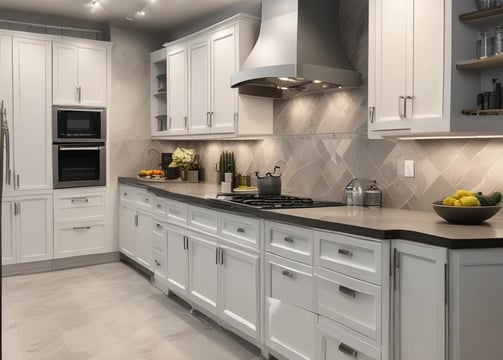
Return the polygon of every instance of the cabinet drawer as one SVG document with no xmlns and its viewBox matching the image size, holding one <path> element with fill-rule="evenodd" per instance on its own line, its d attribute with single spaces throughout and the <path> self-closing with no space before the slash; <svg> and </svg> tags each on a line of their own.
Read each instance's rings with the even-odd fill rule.
<svg viewBox="0 0 503 360">
<path fill-rule="evenodd" d="M 66 194 L 58 194 L 57 191 L 55 195 L 54 210 L 55 222 L 64 221 L 96 220 L 105 218 L 105 194 L 103 193 Z"/>
<path fill-rule="evenodd" d="M 314 311 L 314 290 L 313 267 L 279 257 L 271 254 L 266 254 L 267 273 L 269 284 L 267 285 L 269 289 L 271 297 L 284 301 L 296 306 L 306 309 L 310 311 Z"/>
<path fill-rule="evenodd" d="M 381 258 L 382 244 L 374 241 L 358 238 L 336 233 L 315 232 L 316 253 L 319 266 L 339 272 L 356 278 L 376 284 L 381 284 Z"/>
<path fill-rule="evenodd" d="M 152 209 L 155 195 L 146 191 L 137 189 L 135 197 L 136 201 L 135 203 L 137 207 L 149 211 Z"/>
<path fill-rule="evenodd" d="M 222 215 L 220 217 L 220 233 L 221 237 L 227 240 L 257 249 L 259 249 L 260 229 L 260 221 L 257 219 L 241 217 L 242 216 Z"/>
<path fill-rule="evenodd" d="M 106 227 L 104 222 L 88 222 L 84 223 L 67 223 L 55 224 L 54 233 L 54 258 L 60 258 L 72 256 L 92 254 L 103 252 L 105 248 L 106 232 Z"/>
<path fill-rule="evenodd" d="M 317 283 L 318 313 L 349 327 L 377 341 L 380 341 L 381 311 L 381 288 L 372 284 L 368 283 L 334 272 L 320 268 L 317 275 Z"/>
<path fill-rule="evenodd" d="M 189 206 L 188 226 L 193 230 L 198 230 L 209 233 L 213 234 L 217 234 L 218 230 L 218 217 L 217 213 L 211 210 L 205 208 Z"/>
<path fill-rule="evenodd" d="M 166 199 L 158 196 L 154 196 L 153 199 L 153 205 L 152 209 L 153 215 L 158 217 L 164 220 L 167 216 L 167 206 Z"/>
<path fill-rule="evenodd" d="M 126 202 L 133 204 L 134 204 L 135 200 L 135 188 L 130 186 L 124 185 L 120 185 L 119 189 L 120 193 L 120 200 Z"/>
<path fill-rule="evenodd" d="M 320 316 L 316 332 L 316 338 L 317 340 L 316 349 L 320 352 L 316 358 L 322 360 L 328 360 L 349 359 L 356 358 L 362 360 L 379 360 L 381 357 L 380 349 L 358 338 L 336 323 Z"/>
<path fill-rule="evenodd" d="M 164 252 L 159 251 L 159 250 L 154 248 L 153 250 L 152 248 L 153 254 L 152 253 L 153 263 L 153 269 L 154 275 L 156 279 L 161 281 L 161 283 L 164 283 L 166 278 L 166 256 Z"/>
<path fill-rule="evenodd" d="M 170 200 L 166 200 L 166 205 L 167 219 L 170 224 L 178 225 L 182 226 L 186 226 L 187 224 L 188 209 L 187 205 L 177 201 Z"/>
<path fill-rule="evenodd" d="M 266 298 L 265 335 L 266 345 L 279 353 L 289 360 L 314 360 L 315 352 L 315 336 L 317 316 L 313 313 L 273 298 Z"/>
<path fill-rule="evenodd" d="M 308 264 L 313 265 L 313 232 L 310 230 L 293 226 L 270 222 L 266 222 L 265 229 L 265 242 L 266 250 L 275 254 Z"/>
<path fill-rule="evenodd" d="M 165 223 L 156 221 L 154 220 L 152 223 L 152 247 L 164 253 L 166 253 L 167 243 L 167 226 Z"/>
</svg>

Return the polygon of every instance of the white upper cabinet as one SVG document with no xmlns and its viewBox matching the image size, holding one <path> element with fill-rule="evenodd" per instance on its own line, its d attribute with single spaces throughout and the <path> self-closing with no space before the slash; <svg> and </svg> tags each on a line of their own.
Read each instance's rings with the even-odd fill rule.
<svg viewBox="0 0 503 360">
<path fill-rule="evenodd" d="M 162 121 L 152 120 L 152 136 L 158 138 L 184 137 L 192 139 L 201 138 L 236 137 L 272 134 L 272 100 L 239 95 L 238 90 L 230 87 L 230 79 L 233 74 L 240 70 L 240 66 L 252 49 L 258 33 L 258 19 L 243 15 L 237 15 L 231 18 L 204 30 L 167 44 L 167 125 L 163 126 Z M 153 89 L 152 98 L 161 96 Z M 154 63 L 151 68 L 153 73 L 158 71 Z M 154 107 L 154 113 L 159 111 Z M 151 54 L 158 54 L 159 50 Z"/>
<path fill-rule="evenodd" d="M 53 104 L 60 105 L 95 106 L 105 107 L 107 103 L 107 46 L 101 46 L 93 44 L 80 44 L 54 42 L 53 47 Z"/>
</svg>

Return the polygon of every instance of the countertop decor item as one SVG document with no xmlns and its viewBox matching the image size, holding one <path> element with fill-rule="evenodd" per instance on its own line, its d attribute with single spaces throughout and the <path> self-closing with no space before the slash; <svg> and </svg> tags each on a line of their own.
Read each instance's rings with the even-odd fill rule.
<svg viewBox="0 0 503 360">
<path fill-rule="evenodd" d="M 438 201 L 432 204 L 434 211 L 441 217 L 447 221 L 454 224 L 469 225 L 474 225 L 479 224 L 495 215 L 501 209 L 502 205 L 490 206 L 455 206 L 443 205 L 441 201 Z"/>
<path fill-rule="evenodd" d="M 272 195 L 277 196 L 281 195 L 281 174 L 276 175 L 276 170 L 280 168 L 275 165 L 273 173 L 267 172 L 265 176 L 259 176 L 258 172 L 255 173 L 257 180 L 258 194 L 262 196 L 267 196 Z"/>
<path fill-rule="evenodd" d="M 169 163 L 169 168 L 176 167 L 180 169 L 180 176 L 183 181 L 198 182 L 199 178 L 199 157 L 194 149 L 178 148 L 172 153 L 172 161 L 170 165 Z"/>
</svg>

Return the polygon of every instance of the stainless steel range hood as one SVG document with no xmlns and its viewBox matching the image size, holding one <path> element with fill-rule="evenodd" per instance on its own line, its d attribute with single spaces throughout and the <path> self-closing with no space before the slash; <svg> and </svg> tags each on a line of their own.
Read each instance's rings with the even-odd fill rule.
<svg viewBox="0 0 503 360">
<path fill-rule="evenodd" d="M 355 71 L 343 49 L 338 32 L 338 0 L 262 0 L 262 17 L 259 37 L 252 51 L 244 63 L 241 71 L 232 76 L 230 85 L 234 88 L 238 87 L 241 94 L 275 98 L 288 98 L 302 93 L 347 87 L 356 87 L 360 85 L 360 74 Z"/>
</svg>

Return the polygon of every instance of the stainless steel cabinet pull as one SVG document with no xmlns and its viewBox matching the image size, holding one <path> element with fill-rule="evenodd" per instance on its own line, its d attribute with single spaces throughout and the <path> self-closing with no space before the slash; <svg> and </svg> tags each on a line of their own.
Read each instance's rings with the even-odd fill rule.
<svg viewBox="0 0 503 360">
<path fill-rule="evenodd" d="M 403 108 L 405 108 L 405 105 L 406 101 L 404 96 L 399 96 L 398 107 L 398 113 L 400 120 L 402 120 L 406 117 L 405 113 L 405 109 L 403 112 L 402 109 Z M 402 106 L 402 101 L 404 105 Z"/>
<path fill-rule="evenodd" d="M 14 214 L 15 216 L 19 214 L 19 204 L 16 200 L 16 202 L 14 202 Z"/>
<path fill-rule="evenodd" d="M 411 101 L 413 105 L 414 97 L 412 96 L 406 96 L 404 102 L 404 115 L 406 119 L 407 117 L 407 100 L 411 100 Z"/>
<path fill-rule="evenodd" d="M 60 146 L 59 149 L 59 151 L 97 151 L 101 150 L 100 147 L 66 147 Z"/>
<path fill-rule="evenodd" d="M 81 226 L 79 227 L 73 227 L 73 230 L 88 230 L 92 228 L 89 226 Z"/>
<path fill-rule="evenodd" d="M 353 255 L 354 254 L 350 251 L 345 249 L 338 249 L 338 253 L 345 256 L 352 257 Z"/>
<path fill-rule="evenodd" d="M 20 185 L 20 175 L 18 174 L 16 174 L 16 189 L 19 189 Z"/>
<path fill-rule="evenodd" d="M 358 356 L 358 352 L 349 346 L 343 343 L 340 343 L 338 350 L 343 353 L 356 358 Z"/>
<path fill-rule="evenodd" d="M 243 228 L 238 228 L 237 231 L 239 233 L 245 233 L 245 229 Z"/>
<path fill-rule="evenodd" d="M 220 250 L 220 264 L 223 265 L 224 263 L 224 251 L 221 247 L 219 250 Z"/>
<path fill-rule="evenodd" d="M 187 237 L 183 236 L 183 249 L 186 250 L 186 238 Z"/>
<path fill-rule="evenodd" d="M 216 250 L 215 253 L 215 261 L 218 266 L 219 262 L 219 248 L 214 249 Z"/>
<path fill-rule="evenodd" d="M 83 202 L 87 203 L 89 202 L 88 198 L 74 198 L 70 200 L 72 201 L 70 202 L 74 203 L 79 202 Z"/>
<path fill-rule="evenodd" d="M 138 226 L 139 222 L 139 218 L 137 214 L 135 216 L 135 226 Z"/>
<path fill-rule="evenodd" d="M 373 106 L 369 107 L 369 115 L 371 125 L 373 123 L 374 123 L 375 108 L 376 107 Z"/>
<path fill-rule="evenodd" d="M 156 228 L 158 229 L 162 229 L 162 225 L 158 224 L 156 224 Z"/>
<path fill-rule="evenodd" d="M 295 240 L 291 237 L 284 237 L 284 241 L 286 242 L 293 243 L 294 241 Z"/>
<path fill-rule="evenodd" d="M 213 126 L 214 122 L 214 112 L 210 112 L 210 126 Z"/>
<path fill-rule="evenodd" d="M 182 117 L 184 118 L 184 128 L 187 128 L 187 123 L 188 117 L 186 116 Z"/>
<path fill-rule="evenodd" d="M 154 260 L 156 265 L 159 266 L 162 264 L 156 259 Z"/>
<path fill-rule="evenodd" d="M 78 101 L 81 102 L 82 94 L 82 90 L 81 86 L 79 86 L 77 87 L 78 93 Z"/>
<path fill-rule="evenodd" d="M 283 270 L 282 272 L 282 276 L 283 275 L 287 277 L 292 278 L 294 277 L 294 273 L 290 271 L 286 270 Z"/>
<path fill-rule="evenodd" d="M 398 259 L 399 255 L 397 250 L 396 247 L 393 251 L 393 290 L 396 291 L 397 287 L 397 275 Z"/>
<path fill-rule="evenodd" d="M 207 126 L 210 127 L 211 127 L 211 123 L 210 112 L 207 112 Z"/>
<path fill-rule="evenodd" d="M 169 117 L 168 129 L 171 129 L 172 123 L 172 117 Z"/>
<path fill-rule="evenodd" d="M 339 286 L 339 291 L 344 294 L 350 296 L 354 298 L 356 297 L 356 291 L 352 289 L 346 287 L 342 285 Z"/>
</svg>

